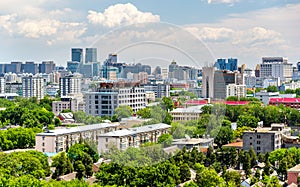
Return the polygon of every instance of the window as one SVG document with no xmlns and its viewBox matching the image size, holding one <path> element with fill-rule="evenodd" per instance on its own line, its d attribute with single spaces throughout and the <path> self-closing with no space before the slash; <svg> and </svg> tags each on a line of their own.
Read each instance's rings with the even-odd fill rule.
<svg viewBox="0 0 300 187">
<path fill-rule="evenodd" d="M 259 146 L 257 148 L 258 151 L 261 150 Z"/>
<path fill-rule="evenodd" d="M 42 152 L 45 152 L 45 149 L 43 147 Z"/>
<path fill-rule="evenodd" d="M 252 144 L 253 143 L 250 143 L 250 147 Z"/>
<path fill-rule="evenodd" d="M 45 143 L 42 143 L 42 146 L 45 146 Z"/>
<path fill-rule="evenodd" d="M 108 138 L 106 138 L 106 142 L 108 142 Z"/>
<path fill-rule="evenodd" d="M 257 141 L 257 144 L 260 145 L 260 141 Z"/>
<path fill-rule="evenodd" d="M 262 137 L 259 135 L 257 135 L 257 139 L 260 139 Z"/>
<path fill-rule="evenodd" d="M 42 136 L 42 140 L 45 140 L 45 136 Z"/>
<path fill-rule="evenodd" d="M 252 137 L 249 138 L 252 139 Z"/>
</svg>

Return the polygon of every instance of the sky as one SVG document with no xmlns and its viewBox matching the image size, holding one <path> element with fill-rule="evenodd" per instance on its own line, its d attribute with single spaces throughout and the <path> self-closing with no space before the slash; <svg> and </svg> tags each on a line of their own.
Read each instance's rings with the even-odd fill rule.
<svg viewBox="0 0 300 187">
<path fill-rule="evenodd" d="M 70 59 L 71 48 L 98 47 L 98 59 L 101 63 L 111 53 L 117 53 L 120 61 L 158 65 L 168 65 L 173 59 L 180 64 L 195 66 L 201 66 L 211 64 L 218 58 L 238 58 L 239 65 L 244 64 L 251 68 L 260 63 L 263 56 L 280 56 L 287 57 L 292 64 L 300 61 L 300 0 L 191 0 L 187 1 L 177 0 L 126 1 L 104 0 L 66 0 L 62 1 L 56 0 L 12 0 L 8 1 L 0 1 L 0 62 L 7 63 L 14 61 L 31 61 L 40 62 L 46 60 L 52 60 L 59 65 L 65 65 Z"/>
</svg>

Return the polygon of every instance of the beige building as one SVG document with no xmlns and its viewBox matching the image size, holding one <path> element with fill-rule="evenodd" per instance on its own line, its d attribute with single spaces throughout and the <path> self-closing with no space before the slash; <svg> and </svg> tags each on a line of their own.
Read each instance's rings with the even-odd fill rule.
<svg viewBox="0 0 300 187">
<path fill-rule="evenodd" d="M 94 142 L 98 143 L 97 142 L 97 136 L 106 133 L 117 130 L 117 129 L 119 125 L 118 123 L 112 124 L 114 123 L 102 123 L 100 124 L 95 124 L 91 125 L 81 126 L 70 128 L 58 129 L 54 130 L 50 130 L 46 132 L 36 134 L 36 143 L 35 147 L 37 151 L 39 151 L 47 153 L 57 153 L 63 151 L 65 151 L 72 145 L 79 142 L 81 140 L 86 140 Z"/>
<path fill-rule="evenodd" d="M 204 105 L 193 106 L 185 108 L 177 108 L 171 111 L 170 113 L 172 116 L 173 117 L 173 121 L 185 121 L 194 120 L 198 120 L 201 113 L 202 113 L 201 109 Z"/>
<path fill-rule="evenodd" d="M 239 98 L 247 96 L 246 95 L 246 85 L 229 84 L 228 84 L 226 87 L 226 97 L 235 96 Z"/>
<path fill-rule="evenodd" d="M 168 132 L 171 127 L 171 126 L 163 123 L 159 123 L 159 124 L 150 125 L 133 128 L 114 131 L 104 134 L 99 135 L 98 138 L 98 152 L 101 153 L 106 152 L 110 149 L 109 148 L 114 146 L 118 149 L 121 150 L 125 150 L 129 147 L 138 147 L 142 144 L 148 142 L 157 142 L 159 136 L 168 133 Z"/>
</svg>

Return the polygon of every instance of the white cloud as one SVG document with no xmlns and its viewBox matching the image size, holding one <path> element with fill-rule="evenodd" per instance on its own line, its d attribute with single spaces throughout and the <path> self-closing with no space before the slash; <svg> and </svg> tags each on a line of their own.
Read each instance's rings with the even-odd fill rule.
<svg viewBox="0 0 300 187">
<path fill-rule="evenodd" d="M 46 19 L 44 20 L 29 20 L 21 21 L 16 24 L 18 28 L 18 32 L 26 37 L 31 38 L 38 38 L 42 36 L 50 36 L 56 34 L 57 32 L 58 27 L 62 25 L 61 24 L 59 21 L 55 20 L 52 20 Z"/>
<path fill-rule="evenodd" d="M 238 2 L 239 2 L 239 0 L 208 0 L 207 2 L 209 3 L 207 4 L 218 3 L 232 4 Z"/>
<path fill-rule="evenodd" d="M 158 15 L 153 15 L 152 13 L 148 12 L 142 12 L 138 10 L 135 6 L 130 3 L 126 3 L 128 4 L 119 4 L 113 5 L 107 8 L 103 13 L 90 10 L 88 15 L 87 17 L 90 23 L 95 24 L 99 24 L 110 28 L 119 26 L 123 25 L 127 25 L 139 23 L 152 22 L 159 22 L 160 20 L 160 16 Z"/>
<path fill-rule="evenodd" d="M 15 20 L 16 14 L 11 14 L 9 15 L 4 15 L 0 16 L 0 30 L 1 28 L 1 27 L 10 34 L 13 32 L 12 23 Z"/>
<path fill-rule="evenodd" d="M 234 31 L 231 29 L 223 27 L 218 28 L 216 27 L 205 27 L 201 28 L 193 27 L 187 27 L 186 30 L 190 32 L 204 41 L 215 41 L 215 42 L 227 40 L 233 37 Z"/>
<path fill-rule="evenodd" d="M 284 43 L 284 39 L 282 38 L 281 34 L 275 31 L 270 29 L 266 29 L 262 27 L 255 27 L 250 29 L 242 31 L 239 31 L 234 35 L 232 43 L 238 45 L 256 46 L 261 45 L 265 46 L 266 45 L 282 44 Z"/>
</svg>

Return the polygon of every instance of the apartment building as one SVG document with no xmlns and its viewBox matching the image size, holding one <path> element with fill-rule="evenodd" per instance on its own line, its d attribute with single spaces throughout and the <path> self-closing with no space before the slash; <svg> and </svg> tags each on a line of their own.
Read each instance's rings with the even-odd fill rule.
<svg viewBox="0 0 300 187">
<path fill-rule="evenodd" d="M 271 127 L 259 127 L 252 131 L 245 131 L 243 134 L 243 150 L 250 150 L 251 147 L 253 147 L 257 154 L 262 153 L 270 152 L 280 148 L 282 148 L 283 142 L 283 136 L 290 136 L 291 134 L 291 128 L 289 127 L 285 127 L 285 125 L 283 124 L 272 124 Z"/>
<path fill-rule="evenodd" d="M 143 108 L 145 108 L 146 104 L 146 96 L 144 88 L 140 87 L 139 88 L 139 84 L 130 82 L 126 83 L 116 82 L 118 83 L 101 83 L 99 87 L 96 92 L 85 92 L 86 108 L 86 113 L 95 116 L 113 116 L 115 109 L 121 105 L 125 105 L 129 106 L 133 109 L 134 113 Z"/>
<path fill-rule="evenodd" d="M 226 87 L 226 98 L 231 96 L 235 96 L 239 98 L 247 96 L 246 95 L 246 85 L 240 85 L 232 84 L 228 84 Z"/>
<path fill-rule="evenodd" d="M 156 143 L 158 139 L 158 137 L 164 134 L 168 133 L 171 126 L 163 123 L 159 123 L 159 124 L 150 125 L 133 128 L 125 129 L 114 131 L 108 133 L 102 134 L 98 136 L 98 152 L 100 153 L 107 152 L 110 148 L 114 146 L 118 149 L 121 150 L 125 150 L 129 147 L 138 147 L 142 144 L 148 142 L 152 142 Z"/>
<path fill-rule="evenodd" d="M 199 106 L 193 106 L 185 108 L 177 108 L 171 111 L 170 114 L 172 115 L 173 119 L 173 121 L 185 121 L 194 120 L 198 120 L 202 112 L 201 108 L 205 105 L 201 105 Z"/>
<path fill-rule="evenodd" d="M 46 89 L 46 79 L 41 76 L 43 75 L 39 74 L 34 75 L 30 74 L 23 74 L 22 81 L 22 96 L 28 98 L 32 97 L 36 97 L 39 100 L 44 98 Z"/>
<path fill-rule="evenodd" d="M 117 129 L 119 125 L 118 123 L 103 123 L 99 124 L 95 124 L 91 125 L 81 126 L 70 128 L 51 130 L 41 133 L 37 133 L 36 136 L 36 145 L 35 147 L 37 151 L 39 151 L 47 153 L 57 153 L 63 151 L 67 151 L 68 148 L 72 145 L 79 142 L 81 140 L 87 140 L 98 143 L 97 142 L 97 136 L 113 131 L 117 130 Z"/>
</svg>

